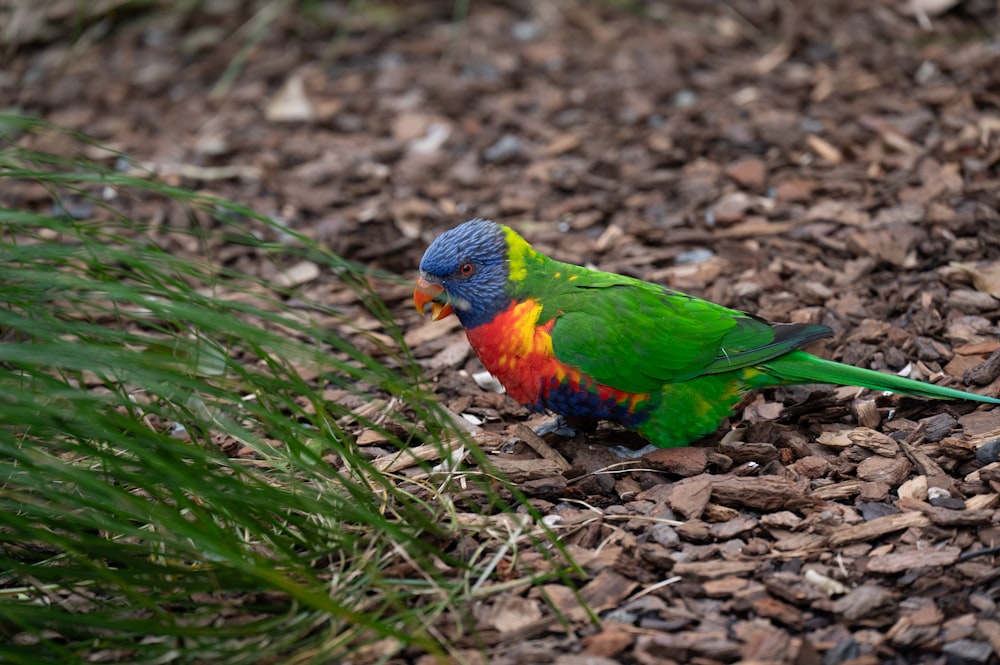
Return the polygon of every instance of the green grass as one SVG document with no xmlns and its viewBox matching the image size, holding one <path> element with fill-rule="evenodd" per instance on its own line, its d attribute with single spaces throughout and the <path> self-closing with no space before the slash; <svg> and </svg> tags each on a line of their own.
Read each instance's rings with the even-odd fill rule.
<svg viewBox="0 0 1000 665">
<path fill-rule="evenodd" d="M 461 626 L 473 599 L 484 595 L 483 568 L 505 547 L 512 562 L 519 548 L 545 537 L 531 527 L 511 543 L 485 536 L 455 505 L 457 477 L 477 488 L 487 513 L 505 506 L 484 477 L 454 470 L 411 480 L 380 473 L 353 442 L 360 428 L 375 429 L 397 448 L 464 438 L 420 384 L 420 374 L 386 308 L 370 285 L 372 275 L 249 209 L 81 159 L 89 140 L 19 116 L 0 116 L 0 188 L 43 187 L 50 209 L 0 208 L 0 662 L 333 663 L 365 650 L 371 663 L 405 650 L 445 654 L 452 648 L 437 630 L 442 616 Z M 309 259 L 354 291 L 381 328 L 377 336 L 360 329 L 354 318 L 235 270 L 216 260 L 219 248 L 238 246 L 279 267 Z M 189 224 L 145 223 L 124 214 L 140 205 L 147 210 L 182 210 Z M 483 543 L 475 555 L 458 562 L 448 548 L 466 534 Z M 40 135 L 60 153 L 29 151 L 20 140 Z M 324 398 L 325 389 L 354 396 L 355 409 Z M 175 251 L 181 242 L 200 248 L 196 257 Z M 376 359 L 359 350 L 359 340 L 380 351 Z M 223 448 L 254 451 L 233 458 Z"/>
</svg>

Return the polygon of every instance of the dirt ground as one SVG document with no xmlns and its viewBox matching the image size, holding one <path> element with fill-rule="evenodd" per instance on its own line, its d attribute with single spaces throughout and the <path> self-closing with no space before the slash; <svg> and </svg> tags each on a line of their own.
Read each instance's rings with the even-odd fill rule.
<svg viewBox="0 0 1000 665">
<path fill-rule="evenodd" d="M 74 2 L 8 9 L 8 61 L 0 75 L 0 103 L 85 131 L 172 182 L 225 196 L 270 214 L 350 259 L 414 278 L 421 252 L 435 235 L 469 217 L 488 217 L 515 226 L 540 249 L 557 258 L 648 279 L 777 321 L 822 321 L 838 335 L 809 349 L 825 357 L 996 395 L 1000 388 L 1000 7 L 994 0 L 643 2 L 566 1 L 473 3 L 467 16 L 454 17 L 462 3 L 309 3 L 311 15 L 265 14 L 276 3 L 208 2 L 198 12 L 73 14 Z M 580 665 L 679 663 L 1000 663 L 1000 409 L 871 394 L 851 388 L 805 387 L 770 390 L 749 398 L 732 422 L 704 442 L 625 463 L 606 446 L 639 444 L 633 435 L 608 427 L 567 439 L 526 430 L 544 421 L 472 379 L 481 369 L 455 322 L 428 322 L 414 312 L 406 285 L 378 284 L 445 405 L 481 430 L 498 463 L 559 529 L 588 576 L 580 592 L 601 618 L 591 622 L 566 586 L 515 587 L 437 628 L 456 637 L 468 662 Z M 347 311 L 361 306 L 331 275 L 307 273 L 301 288 Z M 270 279 L 276 269 L 236 255 L 231 260 Z M 16 205 L 50 205 L 27 190 L 7 195 Z M 136 201 L 133 214 L 183 221 Z"/>
</svg>

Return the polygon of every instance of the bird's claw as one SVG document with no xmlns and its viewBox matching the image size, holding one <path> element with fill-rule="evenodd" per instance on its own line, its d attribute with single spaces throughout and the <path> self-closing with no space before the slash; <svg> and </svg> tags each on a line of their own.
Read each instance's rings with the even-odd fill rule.
<svg viewBox="0 0 1000 665">
<path fill-rule="evenodd" d="M 640 449 L 631 449 L 621 445 L 613 446 L 610 448 L 612 452 L 625 459 L 637 459 L 647 454 L 659 449 L 660 448 L 652 444 L 648 444 Z"/>
<path fill-rule="evenodd" d="M 578 429 L 570 425 L 563 416 L 557 416 L 542 423 L 533 430 L 539 436 L 544 436 L 548 434 L 553 433 L 565 438 L 573 438 L 579 433 Z"/>
</svg>

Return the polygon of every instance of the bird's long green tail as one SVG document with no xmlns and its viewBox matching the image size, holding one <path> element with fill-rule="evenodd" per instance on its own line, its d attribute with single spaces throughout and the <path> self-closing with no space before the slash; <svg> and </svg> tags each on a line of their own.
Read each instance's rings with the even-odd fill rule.
<svg viewBox="0 0 1000 665">
<path fill-rule="evenodd" d="M 796 350 L 761 364 L 769 376 L 781 383 L 826 383 L 862 387 L 870 389 L 895 392 L 923 398 L 942 399 L 962 399 L 994 404 L 1000 404 L 1000 399 L 905 378 L 899 376 L 856 367 L 820 358 L 802 351 Z"/>
</svg>

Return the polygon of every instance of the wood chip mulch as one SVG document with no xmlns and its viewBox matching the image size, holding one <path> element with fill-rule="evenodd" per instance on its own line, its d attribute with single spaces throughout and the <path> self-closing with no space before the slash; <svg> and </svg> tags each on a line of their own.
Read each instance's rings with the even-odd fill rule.
<svg viewBox="0 0 1000 665">
<path fill-rule="evenodd" d="M 542 251 L 562 259 L 637 276 L 775 320 L 825 323 L 838 335 L 809 349 L 832 359 L 997 395 L 1000 384 L 1000 8 L 990 0 L 675 3 L 472 3 L 469 17 L 454 20 L 455 3 L 385 3 L 386 12 L 346 10 L 359 3 L 316 3 L 321 19 L 276 18 L 227 88 L 219 82 L 244 43 L 232 35 L 249 17 L 247 3 L 206 3 L 203 21 L 123 25 L 87 48 L 51 37 L 41 18 L 16 46 L 0 78 L 0 95 L 21 107 L 110 143 L 169 182 L 219 193 L 272 215 L 350 259 L 413 278 L 420 255 L 434 235 L 471 216 L 491 217 L 517 227 Z M 569 439 L 532 433 L 543 421 L 490 388 L 455 322 L 424 322 L 411 308 L 408 285 L 376 282 L 443 404 L 473 430 L 495 468 L 513 480 L 584 571 L 572 578 L 529 585 L 529 575 L 551 572 L 560 557 L 533 549 L 542 523 L 528 515 L 475 515 L 476 494 L 455 497 L 482 534 L 454 549 L 497 559 L 480 604 L 445 614 L 434 630 L 457 645 L 456 662 L 578 665 L 690 663 L 1000 664 L 1000 409 L 959 402 L 933 402 L 844 388 L 792 387 L 755 393 L 717 434 L 696 445 L 623 461 L 608 446 L 640 444 L 633 435 L 605 426 Z M 320 301 L 352 320 L 351 333 L 375 355 L 392 345 L 352 291 L 314 265 L 272 266 L 245 248 L 218 247 L 219 261 Z M 412 462 L 379 449 L 380 436 L 358 428 L 359 440 L 388 472 L 418 473 Z M 133 200 L 131 214 L 170 225 L 191 224 L 184 211 Z M 25 186 L 4 194 L 12 205 L 49 205 L 49 191 Z M 389 662 L 431 665 L 431 657 L 408 653 Z M 26 147 L 46 149 L 45 138 L 24 137 Z M 387 394 L 378 408 L 406 409 Z M 356 409 L 344 390 L 328 396 Z M 432 462 L 439 449 L 415 453 Z"/>
</svg>

